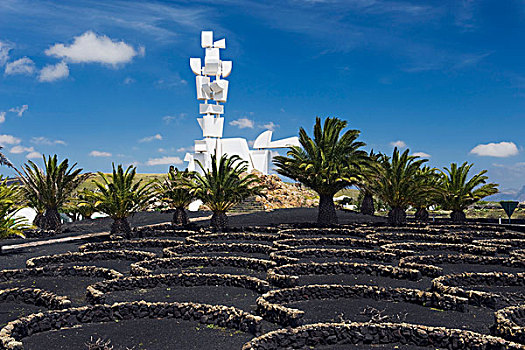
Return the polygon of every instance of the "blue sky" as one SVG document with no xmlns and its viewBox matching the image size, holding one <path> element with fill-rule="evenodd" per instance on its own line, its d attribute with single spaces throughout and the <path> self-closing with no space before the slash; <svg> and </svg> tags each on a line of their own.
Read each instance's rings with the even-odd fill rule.
<svg viewBox="0 0 525 350">
<path fill-rule="evenodd" d="M 525 184 L 525 0 L 489 1 L 284 0 L 276 1 L 197 1 L 53 1 L 1 0 L 0 6 L 0 142 L 7 156 L 18 166 L 28 159 L 54 153 L 77 162 L 87 171 L 109 170 L 112 162 L 137 165 L 139 172 L 165 172 L 171 162 L 177 164 L 201 133 L 196 121 L 198 104 L 195 98 L 194 76 L 189 67 L 189 57 L 202 57 L 200 30 L 214 30 L 216 38 L 226 37 L 227 49 L 221 52 L 222 58 L 234 60 L 226 113 L 225 136 L 244 136 L 250 141 L 267 128 L 274 129 L 274 138 L 296 135 L 299 127 L 311 128 L 316 116 L 337 116 L 347 120 L 352 128 L 360 129 L 368 148 L 390 153 L 393 143 L 430 156 L 430 164 L 439 167 L 455 162 L 475 162 L 476 170 L 488 169 L 492 181 L 501 183 L 501 188 L 516 188 Z"/>
</svg>

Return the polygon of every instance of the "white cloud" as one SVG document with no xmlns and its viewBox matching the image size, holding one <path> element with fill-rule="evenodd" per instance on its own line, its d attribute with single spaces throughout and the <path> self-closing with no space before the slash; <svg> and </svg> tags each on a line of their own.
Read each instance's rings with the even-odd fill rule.
<svg viewBox="0 0 525 350">
<path fill-rule="evenodd" d="M 41 158 L 42 156 L 42 154 L 38 152 L 34 151 L 35 152 L 28 153 L 26 156 L 27 159 L 32 159 Z"/>
<path fill-rule="evenodd" d="M 161 165 L 176 165 L 184 163 L 180 157 L 173 157 L 165 156 L 165 157 L 149 159 L 146 163 L 146 165 L 150 166 Z"/>
<path fill-rule="evenodd" d="M 9 51 L 11 50 L 11 46 L 8 44 L 4 42 L 0 41 L 0 67 L 2 66 L 8 61 L 9 57 Z"/>
<path fill-rule="evenodd" d="M 61 58 L 73 63 L 98 63 L 116 66 L 116 65 L 128 63 L 137 55 L 144 55 L 145 49 L 141 47 L 137 50 L 132 46 L 122 41 L 116 41 L 104 35 L 98 35 L 92 31 L 88 31 L 81 35 L 76 37 L 71 45 L 57 44 L 53 45 L 45 51 L 46 55 Z"/>
<path fill-rule="evenodd" d="M 136 82 L 136 80 L 130 77 L 126 77 L 123 82 L 123 83 L 127 85 L 132 84 Z"/>
<path fill-rule="evenodd" d="M 11 112 L 16 113 L 20 118 L 28 109 L 28 105 L 23 105 L 18 107 L 14 107 L 10 109 L 9 108 L 9 112 Z"/>
<path fill-rule="evenodd" d="M 28 57 L 24 57 L 19 59 L 12 62 L 7 63 L 5 67 L 5 74 L 8 75 L 22 74 L 27 75 L 31 75 L 34 73 L 35 69 L 35 65 L 33 61 L 29 58 Z"/>
<path fill-rule="evenodd" d="M 186 113 L 181 113 L 177 116 L 167 115 L 162 118 L 162 119 L 166 124 L 170 124 L 173 121 L 177 123 L 178 123 L 184 119 L 187 115 Z"/>
<path fill-rule="evenodd" d="M 262 127 L 265 129 L 273 131 L 277 128 L 279 127 L 279 125 L 274 123 L 275 122 L 271 122 L 264 124 Z"/>
<path fill-rule="evenodd" d="M 6 112 L 0 112 L 0 124 L 5 122 L 5 118 Z"/>
<path fill-rule="evenodd" d="M 34 144 L 41 145 L 54 145 L 58 144 L 62 145 L 66 145 L 66 142 L 62 140 L 51 140 L 45 137 L 41 137 L 43 136 L 39 137 L 35 137 L 31 138 L 30 142 Z"/>
<path fill-rule="evenodd" d="M 69 69 L 66 63 L 62 61 L 54 65 L 48 65 L 41 69 L 39 76 L 39 82 L 52 82 L 61 79 L 63 79 L 69 76 Z"/>
<path fill-rule="evenodd" d="M 171 76 L 164 78 L 158 80 L 154 83 L 157 88 L 163 89 L 167 88 L 171 88 L 183 85 L 187 85 L 189 83 L 184 79 L 183 79 L 179 73 L 176 73 L 172 76 Z"/>
<path fill-rule="evenodd" d="M 423 158 L 429 158 L 432 156 L 424 152 L 416 152 L 411 155 Z"/>
<path fill-rule="evenodd" d="M 176 150 L 178 152 L 192 152 L 194 151 L 194 147 L 192 146 L 188 147 L 181 147 Z"/>
<path fill-rule="evenodd" d="M 515 143 L 511 142 L 499 142 L 501 143 L 496 143 L 480 144 L 473 148 L 470 152 L 470 154 L 475 154 L 481 156 L 499 157 L 501 158 L 513 156 L 518 154 L 519 152 L 518 148 Z"/>
<path fill-rule="evenodd" d="M 96 157 L 111 157 L 112 155 L 111 153 L 102 151 L 101 151 L 94 150 L 89 153 L 89 156 Z"/>
<path fill-rule="evenodd" d="M 155 140 L 161 140 L 163 139 L 162 135 L 158 134 L 155 134 L 155 135 L 143 138 L 138 141 L 142 143 L 147 142 L 151 142 Z"/>
<path fill-rule="evenodd" d="M 245 117 L 244 117 L 229 122 L 229 125 L 234 126 L 236 126 L 241 129 L 248 128 L 253 129 L 255 124 L 254 121 Z"/>
<path fill-rule="evenodd" d="M 401 140 L 396 140 L 398 141 L 394 141 L 390 143 L 391 145 L 391 146 L 400 148 L 404 148 L 406 147 L 406 143 L 405 142 Z"/>
<path fill-rule="evenodd" d="M 20 143 L 21 141 L 20 139 L 11 135 L 3 134 L 1 135 L 0 136 L 0 145 L 4 146 L 5 145 L 16 145 Z"/>
<path fill-rule="evenodd" d="M 34 152 L 34 148 L 32 147 L 26 147 L 19 145 L 18 145 L 11 148 L 10 153 L 17 154 L 28 152 Z"/>
</svg>

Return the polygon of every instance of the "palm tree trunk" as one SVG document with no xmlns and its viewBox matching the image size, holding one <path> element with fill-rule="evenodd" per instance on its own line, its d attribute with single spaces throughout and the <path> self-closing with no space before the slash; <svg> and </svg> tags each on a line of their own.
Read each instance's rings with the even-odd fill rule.
<svg viewBox="0 0 525 350">
<path fill-rule="evenodd" d="M 121 233 L 125 234 L 126 238 L 131 238 L 131 228 L 127 218 L 122 218 L 118 219 L 114 219 L 114 221 L 111 227 L 111 234 L 116 234 Z"/>
<path fill-rule="evenodd" d="M 225 212 L 214 212 L 211 219 L 211 225 L 214 229 L 218 231 L 222 231 L 227 228 L 228 224 L 228 218 Z"/>
<path fill-rule="evenodd" d="M 50 208 L 45 211 L 42 218 L 42 226 L 41 228 L 45 230 L 50 230 L 58 232 L 62 231 L 61 230 L 61 220 L 60 215 L 57 208 Z"/>
<path fill-rule="evenodd" d="M 188 224 L 189 220 L 188 221 L 188 216 L 184 208 L 183 207 L 181 208 L 176 208 L 172 219 L 172 225 L 177 226 L 184 226 Z"/>
<path fill-rule="evenodd" d="M 335 208 L 335 205 L 333 201 L 333 195 L 320 195 L 320 199 L 318 211 L 318 216 L 317 223 L 322 225 L 326 225 L 337 224 L 338 220 Z"/>
<path fill-rule="evenodd" d="M 453 222 L 460 223 L 464 222 L 466 220 L 466 216 L 463 210 L 455 210 L 451 212 L 450 216 Z"/>
<path fill-rule="evenodd" d="M 405 224 L 406 224 L 406 213 L 404 208 L 397 207 L 393 207 L 389 212 L 388 215 L 388 221 L 389 225 L 394 226 L 401 226 Z"/>
<path fill-rule="evenodd" d="M 34 219 L 33 221 L 33 225 L 37 227 L 42 229 L 44 226 L 44 217 L 43 213 L 37 212 L 37 214 Z"/>
<path fill-rule="evenodd" d="M 374 203 L 373 196 L 369 192 L 365 192 L 361 203 L 360 209 L 360 213 L 367 215 L 374 215 L 375 211 L 374 207 Z"/>
<path fill-rule="evenodd" d="M 415 218 L 417 221 L 421 221 L 425 222 L 429 220 L 429 213 L 427 209 L 423 207 L 422 208 L 418 208 L 415 213 Z"/>
</svg>

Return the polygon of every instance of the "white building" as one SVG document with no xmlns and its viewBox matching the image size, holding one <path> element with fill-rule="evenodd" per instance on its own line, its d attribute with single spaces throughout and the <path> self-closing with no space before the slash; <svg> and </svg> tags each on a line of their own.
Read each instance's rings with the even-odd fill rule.
<svg viewBox="0 0 525 350">
<path fill-rule="evenodd" d="M 203 139 L 195 140 L 194 153 L 187 153 L 184 160 L 188 163 L 188 169 L 192 171 L 200 171 L 200 167 L 196 164 L 197 159 L 207 170 L 211 167 L 211 155 L 219 157 L 225 154 L 230 156 L 237 155 L 247 162 L 249 171 L 255 169 L 267 175 L 271 169 L 272 159 L 272 149 L 283 148 L 299 145 L 298 137 L 293 137 L 272 141 L 272 131 L 268 130 L 259 135 L 250 151 L 246 138 L 222 138 L 224 123 L 224 106 L 220 104 L 227 102 L 229 83 L 225 78 L 230 75 L 232 68 L 232 61 L 221 61 L 220 56 L 220 49 L 226 49 L 225 39 L 213 41 L 213 32 L 204 30 L 201 34 L 201 45 L 205 50 L 204 66 L 200 58 L 190 58 L 190 66 L 196 77 L 196 87 L 197 99 L 204 102 L 199 105 L 199 113 L 203 116 L 197 119 L 203 133 Z"/>
</svg>

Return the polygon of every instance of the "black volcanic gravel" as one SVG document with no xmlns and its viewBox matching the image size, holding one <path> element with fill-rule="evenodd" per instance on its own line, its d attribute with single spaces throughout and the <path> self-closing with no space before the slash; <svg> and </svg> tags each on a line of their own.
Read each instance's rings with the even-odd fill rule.
<svg viewBox="0 0 525 350">
<path fill-rule="evenodd" d="M 69 350 L 86 349 L 86 344 L 91 338 L 96 339 L 100 338 L 105 340 L 109 339 L 115 350 L 123 350 L 127 348 L 135 350 L 171 350 L 175 349 L 194 350 L 211 350 L 240 349 L 244 343 L 254 337 L 250 334 L 230 329 L 211 327 L 196 322 L 173 319 L 139 319 L 121 321 L 117 323 L 103 323 L 85 324 L 80 327 L 40 333 L 24 339 L 24 348 L 28 350 L 42 350 L 45 343 L 45 350 Z"/>
<path fill-rule="evenodd" d="M 0 282 L 0 288 L 3 289 L 18 287 L 37 288 L 52 292 L 60 296 L 67 296 L 68 298 L 74 305 L 79 306 L 85 304 L 86 287 L 99 281 L 103 281 L 103 278 L 97 278 L 82 276 L 62 276 L 58 277 L 42 276 L 32 276 L 34 277 Z"/>
<path fill-rule="evenodd" d="M 242 288 L 223 286 L 194 286 L 190 287 L 174 286 L 157 286 L 159 287 L 148 289 L 139 289 L 124 291 L 117 291 L 107 294 L 106 303 L 110 304 L 121 301 L 134 301 L 143 300 L 151 302 L 193 302 L 218 305 L 233 306 L 249 312 L 253 313 L 256 307 L 256 300 L 259 296 L 257 292 Z"/>
<path fill-rule="evenodd" d="M 378 310 L 383 311 L 382 315 L 389 317 L 382 322 L 403 322 L 420 324 L 430 326 L 445 326 L 449 328 L 455 328 L 471 330 L 483 333 L 489 333 L 489 328 L 494 322 L 493 310 L 486 308 L 469 306 L 469 312 L 464 313 L 450 310 L 441 310 L 410 303 L 400 302 L 378 301 L 370 299 L 354 298 L 356 299 L 312 300 L 287 304 L 287 306 L 299 309 L 305 312 L 303 319 L 305 324 L 309 323 L 326 322 L 340 322 L 344 321 L 359 322 L 366 322 L 370 320 L 372 316 L 365 314 L 361 314 L 366 307 L 372 307 Z"/>
<path fill-rule="evenodd" d="M 4 327 L 7 323 L 16 319 L 20 317 L 29 315 L 30 314 L 42 311 L 46 311 L 46 309 L 42 307 L 30 304 L 11 302 L 0 302 L 0 327 Z"/>
</svg>

